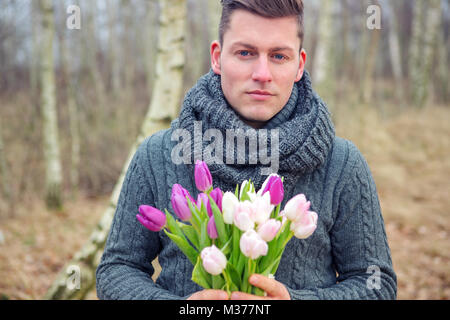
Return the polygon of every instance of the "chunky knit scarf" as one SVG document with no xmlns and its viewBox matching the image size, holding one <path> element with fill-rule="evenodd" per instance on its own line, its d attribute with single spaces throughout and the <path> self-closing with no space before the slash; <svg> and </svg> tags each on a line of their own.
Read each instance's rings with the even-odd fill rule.
<svg viewBox="0 0 450 320">
<path fill-rule="evenodd" d="M 235 130 L 240 129 L 244 132 L 249 132 L 247 138 L 255 134 L 266 139 L 267 153 L 278 152 L 278 160 L 279 168 L 277 173 L 285 178 L 285 188 L 290 189 L 302 174 L 311 172 L 324 163 L 331 148 L 335 133 L 328 109 L 324 103 L 312 89 L 310 75 L 306 70 L 301 80 L 294 85 L 290 98 L 282 110 L 276 115 L 261 129 L 254 129 L 244 123 L 238 115 L 227 102 L 221 88 L 221 78 L 211 70 L 207 74 L 200 78 L 196 85 L 186 94 L 179 118 L 172 123 L 172 129 L 183 129 L 188 131 L 192 138 L 187 141 L 190 145 L 188 157 L 190 161 L 187 165 L 192 167 L 196 160 L 203 156 L 194 150 L 204 150 L 212 142 L 198 137 L 200 127 L 202 135 L 209 129 L 216 129 L 222 133 L 223 141 L 223 159 L 220 163 L 203 158 L 207 163 L 215 181 L 215 186 L 219 186 L 224 190 L 234 190 L 235 186 L 245 180 L 251 179 L 257 188 L 261 186 L 266 177 L 261 169 L 268 166 L 267 161 L 263 164 L 258 154 L 253 154 L 248 143 L 245 154 L 237 154 L 240 150 L 234 147 L 233 161 L 227 160 L 226 135 L 228 129 Z M 273 150 L 272 136 L 272 130 L 276 130 L 279 138 L 278 150 Z M 237 161 L 240 156 L 242 161 Z"/>
</svg>

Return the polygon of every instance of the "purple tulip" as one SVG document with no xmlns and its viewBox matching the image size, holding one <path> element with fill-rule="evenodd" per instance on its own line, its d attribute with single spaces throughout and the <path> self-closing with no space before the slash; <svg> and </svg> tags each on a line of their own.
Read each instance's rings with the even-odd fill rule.
<svg viewBox="0 0 450 320">
<path fill-rule="evenodd" d="M 208 196 L 204 193 L 199 193 L 197 199 L 197 206 L 200 211 L 201 208 L 202 202 L 205 207 L 207 211 L 208 216 L 210 217 L 213 215 L 211 206 L 209 200 Z"/>
<path fill-rule="evenodd" d="M 212 184 L 212 177 L 207 165 L 204 161 L 197 160 L 195 167 L 195 174 L 194 172 L 196 186 L 200 191 L 205 192 L 211 188 Z"/>
<path fill-rule="evenodd" d="M 212 239 L 216 239 L 218 238 L 218 234 L 216 226 L 214 219 L 214 216 L 211 216 L 208 223 L 207 227 L 207 231 L 210 238 Z"/>
<path fill-rule="evenodd" d="M 282 201 L 284 197 L 284 192 L 283 183 L 281 179 L 278 175 L 274 174 L 271 174 L 266 180 L 263 185 L 262 188 L 262 195 L 268 191 L 269 191 L 271 200 L 271 204 L 276 205 L 280 204 Z"/>
<path fill-rule="evenodd" d="M 211 197 L 214 201 L 218 207 L 221 212 L 222 210 L 222 203 L 223 193 L 220 188 L 216 188 L 212 190 L 210 194 Z"/>
<path fill-rule="evenodd" d="M 153 207 L 146 205 L 141 205 L 139 208 L 140 215 L 136 215 L 139 222 L 144 226 L 151 231 L 157 232 L 163 229 L 166 223 L 166 217 L 164 213 L 157 209 Z"/>
<path fill-rule="evenodd" d="M 174 184 L 172 191 L 171 201 L 173 209 L 175 213 L 181 220 L 186 221 L 190 220 L 192 215 L 186 197 L 188 197 L 194 205 L 195 202 L 189 194 L 190 193 L 179 184 Z"/>
</svg>

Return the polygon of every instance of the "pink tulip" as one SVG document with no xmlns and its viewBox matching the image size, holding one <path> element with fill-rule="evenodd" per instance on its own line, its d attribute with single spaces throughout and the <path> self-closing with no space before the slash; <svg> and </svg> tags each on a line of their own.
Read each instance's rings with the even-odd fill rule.
<svg viewBox="0 0 450 320">
<path fill-rule="evenodd" d="M 151 231 L 157 232 L 163 229 L 166 223 L 166 217 L 164 213 L 157 209 L 153 207 L 146 205 L 141 205 L 139 208 L 140 215 L 136 215 L 139 222 L 144 226 Z"/>
<path fill-rule="evenodd" d="M 194 178 L 195 176 L 195 182 L 197 187 L 199 191 L 205 192 L 211 188 L 212 184 L 212 178 L 211 174 L 207 165 L 204 161 L 197 160 L 195 167 Z"/>
<path fill-rule="evenodd" d="M 270 219 L 258 227 L 258 231 L 257 232 L 258 234 L 264 241 L 269 242 L 273 240 L 277 234 L 281 227 L 281 222 L 275 219 Z"/>
<path fill-rule="evenodd" d="M 294 221 L 294 222 L 301 218 L 302 217 L 304 213 L 308 211 L 310 207 L 310 201 L 307 201 L 305 195 L 303 194 L 298 194 L 287 202 L 284 209 L 284 214 L 288 220 Z"/>
<path fill-rule="evenodd" d="M 253 214 L 253 210 L 252 205 L 250 201 L 243 201 L 245 202 L 240 202 L 236 205 L 234 213 L 233 220 L 234 224 L 242 231 L 246 231 L 254 228 L 254 221 L 250 218 Z"/>
<path fill-rule="evenodd" d="M 223 193 L 220 188 L 216 188 L 212 190 L 210 194 L 211 197 L 214 201 L 218 207 L 221 212 L 222 210 L 222 205 Z"/>
<path fill-rule="evenodd" d="M 266 180 L 261 188 L 262 190 L 261 196 L 268 192 L 270 193 L 271 204 L 276 205 L 280 204 L 282 201 L 284 197 L 284 192 L 283 183 L 280 177 L 276 174 L 271 174 Z"/>
<path fill-rule="evenodd" d="M 172 207 L 175 213 L 181 220 L 186 221 L 190 220 L 192 215 L 186 197 L 190 199 L 193 204 L 195 204 L 195 202 L 189 194 L 190 193 L 179 184 L 174 184 L 172 189 L 172 193 L 171 200 Z"/>
<path fill-rule="evenodd" d="M 213 275 L 218 275 L 222 273 L 226 266 L 227 262 L 226 256 L 214 245 L 210 247 L 205 247 L 201 252 L 201 257 L 203 266 L 205 270 L 209 273 Z"/>
<path fill-rule="evenodd" d="M 218 234 L 216 226 L 214 219 L 214 216 L 211 216 L 207 225 L 207 230 L 208 234 L 211 239 L 216 239 L 218 238 Z"/>
<path fill-rule="evenodd" d="M 240 250 L 245 256 L 250 258 L 254 260 L 258 258 L 267 254 L 268 250 L 268 246 L 266 242 L 257 234 L 255 230 L 250 229 L 241 236 L 240 243 Z"/>
<path fill-rule="evenodd" d="M 199 193 L 197 199 L 197 206 L 200 211 L 201 208 L 202 202 L 205 207 L 207 211 L 208 216 L 210 217 L 213 215 L 211 207 L 208 196 L 204 193 Z"/>
<path fill-rule="evenodd" d="M 300 239 L 305 239 L 312 235 L 315 230 L 316 230 L 318 217 L 317 213 L 312 211 L 307 211 L 302 213 L 298 220 L 292 223 L 291 226 L 291 231 L 295 232 L 294 233 L 294 236 Z"/>
</svg>

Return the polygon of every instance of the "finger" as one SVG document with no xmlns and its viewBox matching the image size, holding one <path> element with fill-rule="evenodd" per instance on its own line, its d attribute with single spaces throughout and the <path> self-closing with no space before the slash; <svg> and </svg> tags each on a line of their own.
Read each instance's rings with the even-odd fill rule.
<svg viewBox="0 0 450 320">
<path fill-rule="evenodd" d="M 250 284 L 261 289 L 266 292 L 269 297 L 279 297 L 284 293 L 282 289 L 283 289 L 278 281 L 266 277 L 258 274 L 253 274 L 249 279 Z"/>
<path fill-rule="evenodd" d="M 267 297 L 263 297 L 250 294 L 241 292 L 232 292 L 231 297 L 230 295 L 230 300 L 268 300 L 268 298 Z"/>
<path fill-rule="evenodd" d="M 223 290 L 217 290 L 211 289 L 209 290 L 205 290 L 205 299 L 210 300 L 228 300 L 229 297 L 227 292 Z"/>
<path fill-rule="evenodd" d="M 207 290 L 203 290 L 199 292 L 197 292 L 190 297 L 189 300 L 228 300 L 228 295 L 226 291 L 220 290 L 209 289 Z"/>
</svg>

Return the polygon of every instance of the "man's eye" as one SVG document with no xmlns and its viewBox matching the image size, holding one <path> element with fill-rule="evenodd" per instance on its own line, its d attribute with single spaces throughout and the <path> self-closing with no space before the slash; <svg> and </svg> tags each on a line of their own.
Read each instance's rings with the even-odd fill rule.
<svg viewBox="0 0 450 320">
<path fill-rule="evenodd" d="M 239 55 L 244 56 L 242 57 L 250 56 L 250 52 L 246 50 L 241 50 L 243 51 L 239 51 Z"/>
<path fill-rule="evenodd" d="M 277 60 L 285 60 L 286 58 L 284 55 L 280 54 L 274 54 L 273 57 Z"/>
</svg>

